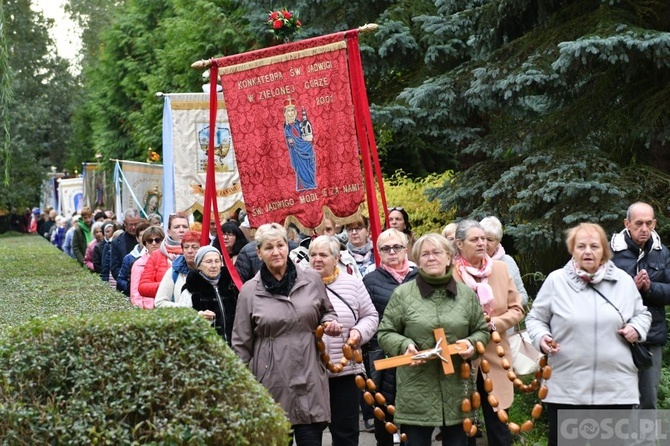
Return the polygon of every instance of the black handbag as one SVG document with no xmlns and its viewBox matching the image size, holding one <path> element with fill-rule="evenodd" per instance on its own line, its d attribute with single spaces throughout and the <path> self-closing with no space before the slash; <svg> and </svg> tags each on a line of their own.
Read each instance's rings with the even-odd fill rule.
<svg viewBox="0 0 670 446">
<path fill-rule="evenodd" d="M 638 342 L 633 343 L 629 343 L 633 361 L 639 371 L 649 369 L 652 365 L 653 355 L 646 346 Z M 618 312 L 623 324 L 624 321 L 622 314 L 616 306 L 596 288 L 591 284 L 588 285 Z"/>
</svg>

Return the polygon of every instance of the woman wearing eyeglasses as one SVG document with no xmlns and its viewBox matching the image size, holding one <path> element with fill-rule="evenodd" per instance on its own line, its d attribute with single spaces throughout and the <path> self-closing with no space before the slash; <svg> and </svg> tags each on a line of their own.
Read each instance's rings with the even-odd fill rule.
<svg viewBox="0 0 670 446">
<path fill-rule="evenodd" d="M 368 267 L 374 264 L 374 259 L 372 242 L 369 238 L 369 219 L 362 215 L 361 217 L 347 224 L 345 228 L 348 238 L 348 242 L 346 246 L 347 250 L 355 260 L 360 273 L 363 277 L 367 272 Z"/>
<path fill-rule="evenodd" d="M 436 341 L 433 330 L 437 328 L 443 328 L 448 342 L 452 344 L 459 342 L 465 346 L 458 354 L 450 357 L 457 372 L 445 375 L 440 360 L 416 360 L 409 366 L 400 367 L 396 370 L 397 378 L 397 390 L 395 420 L 407 436 L 407 446 L 431 446 L 433 430 L 438 427 L 442 435 L 442 445 L 465 446 L 468 440 L 461 424 L 466 416 L 461 409 L 465 383 L 458 372 L 463 362 L 475 355 L 475 345 L 478 341 L 487 343 L 490 335 L 481 309 L 471 289 L 454 279 L 452 266 L 453 246 L 440 234 L 427 234 L 418 239 L 414 246 L 414 256 L 419 260 L 419 272 L 414 281 L 400 285 L 395 289 L 387 306 L 378 330 L 379 345 L 390 355 L 416 354 L 420 351 L 435 347 Z"/>
<path fill-rule="evenodd" d="M 138 289 L 141 295 L 151 299 L 151 302 L 147 301 L 149 308 L 153 308 L 157 291 L 161 281 L 174 260 L 177 257 L 183 253 L 181 245 L 181 241 L 185 233 L 189 231 L 189 224 L 187 214 L 180 213 L 169 215 L 168 224 L 168 228 L 166 236 L 162 241 L 159 248 L 153 252 L 147 262 L 141 277 Z"/>
<path fill-rule="evenodd" d="M 412 250 L 415 240 L 413 231 L 411 229 L 411 225 L 407 211 L 402 207 L 394 207 L 389 209 L 388 216 L 387 227 L 402 231 L 406 236 L 408 241 L 407 244 L 408 257 L 411 261 L 415 260 L 412 255 Z"/>
<path fill-rule="evenodd" d="M 201 245 L 200 241 L 201 233 L 194 231 L 189 231 L 182 237 L 181 244 L 183 254 L 175 258 L 171 266 L 165 273 L 156 293 L 156 297 L 154 303 L 155 308 L 172 307 L 179 306 L 177 300 L 183 289 L 189 272 L 197 270 L 195 263 L 195 257 Z"/>
<path fill-rule="evenodd" d="M 237 224 L 230 221 L 221 224 L 223 236 L 224 249 L 226 249 L 234 265 L 240 252 L 248 242 L 246 238 Z M 217 236 L 211 244 L 222 253 L 221 248 Z"/>
<path fill-rule="evenodd" d="M 379 234 L 376 245 L 381 257 L 381 265 L 364 276 L 363 281 L 381 320 L 392 294 L 397 287 L 414 279 L 418 273 L 418 267 L 407 259 L 407 238 L 405 234 L 395 229 L 388 229 Z M 373 361 L 384 357 L 385 353 L 379 346 L 376 335 L 368 343 L 368 351 L 366 361 L 368 373 L 375 382 L 378 390 L 382 392 L 389 404 L 394 404 L 395 399 L 396 375 L 395 369 L 375 371 Z M 393 446 L 393 435 L 387 432 L 383 422 L 375 419 L 375 437 L 379 446 Z M 392 420 L 391 415 L 387 419 Z"/>
<path fill-rule="evenodd" d="M 133 305 L 140 308 L 152 308 L 152 303 L 153 299 L 146 299 L 139 293 L 139 283 L 146 264 L 151 254 L 158 249 L 165 236 L 163 229 L 158 226 L 151 226 L 146 229 L 142 235 L 141 242 L 144 248 L 142 254 L 133 264 L 131 269 L 130 292 L 130 300 Z"/>
<path fill-rule="evenodd" d="M 211 322 L 219 335 L 231 346 L 232 332 L 237 300 L 237 289 L 233 283 L 228 271 L 223 265 L 223 259 L 218 250 L 212 246 L 208 245 L 199 248 L 195 257 L 195 266 L 197 270 L 188 273 L 183 290 L 178 298 L 177 305 L 194 308 L 202 317 Z"/>
<path fill-rule="evenodd" d="M 487 240 L 485 232 L 480 223 L 474 220 L 463 220 L 458 225 L 455 232 L 455 243 L 458 253 L 454 260 L 454 277 L 457 281 L 465 283 L 475 292 L 482 310 L 486 316 L 490 317 L 489 329 L 498 331 L 502 338 L 500 345 L 505 349 L 505 357 L 511 365 L 513 361 L 506 331 L 520 322 L 524 314 L 521 304 L 521 297 L 504 262 L 492 259 L 487 253 Z M 508 446 L 512 443 L 510 433 L 506 424 L 501 422 L 488 401 L 488 393 L 484 390 L 482 373 L 477 367 L 476 371 L 478 391 L 481 395 L 481 405 L 485 421 L 488 444 L 494 446 Z M 507 372 L 502 366 L 496 351 L 496 345 L 492 340 L 486 347 L 485 357 L 491 365 L 488 376 L 493 382 L 494 391 L 499 403 L 499 408 L 507 410 L 512 404 L 514 397 L 514 387 L 507 377 Z"/>
<path fill-rule="evenodd" d="M 277 223 L 260 225 L 255 235 L 258 256 L 262 261 L 260 271 L 251 279 L 244 284 L 240 292 L 233 330 L 233 349 L 262 385 L 266 387 L 276 402 L 281 405 L 290 421 L 297 446 L 308 446 L 321 445 L 323 429 L 331 419 L 328 380 L 324 363 L 320 359 L 314 334 L 319 325 L 328 322 L 324 330 L 326 335 L 338 336 L 341 330 L 336 313 L 327 295 L 326 288 L 319 274 L 315 270 L 298 268 L 289 258 L 287 231 Z"/>
</svg>

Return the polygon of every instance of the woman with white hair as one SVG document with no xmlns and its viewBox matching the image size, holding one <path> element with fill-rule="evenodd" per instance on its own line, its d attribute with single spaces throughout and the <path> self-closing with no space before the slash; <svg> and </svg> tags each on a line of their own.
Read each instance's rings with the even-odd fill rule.
<svg viewBox="0 0 670 446">
<path fill-rule="evenodd" d="M 287 231 L 277 223 L 261 225 L 257 230 L 255 236 L 257 254 L 262 261 L 261 268 L 255 276 L 244 284 L 240 292 L 232 335 L 233 349 L 254 375 L 259 382 L 265 386 L 278 404 L 284 409 L 291 424 L 297 446 L 321 445 L 323 428 L 331 420 L 329 387 L 325 364 L 321 361 L 314 334 L 318 326 L 327 323 L 324 329 L 325 335 L 336 336 L 341 332 L 336 313 L 328 297 L 326 288 L 319 274 L 315 270 L 297 268 L 289 258 Z"/>
<path fill-rule="evenodd" d="M 199 314 L 212 323 L 217 332 L 230 346 L 238 294 L 237 289 L 232 280 L 228 271 L 223 264 L 223 259 L 219 251 L 211 245 L 206 245 L 199 248 L 195 256 L 195 265 L 198 270 L 189 272 L 183 289 L 177 302 L 179 306 L 191 307 L 197 310 Z"/>
<path fill-rule="evenodd" d="M 495 260 L 501 260 L 506 264 L 516 287 L 521 296 L 522 305 L 526 305 L 528 301 L 528 295 L 525 289 L 517 263 L 512 257 L 506 254 L 501 242 L 503 235 L 503 227 L 499 219 L 494 216 L 488 216 L 481 220 L 480 224 L 484 231 L 486 238 L 486 249 L 488 256 Z"/>
<path fill-rule="evenodd" d="M 332 363 L 336 364 L 342 359 L 344 342 L 351 341 L 356 348 L 369 341 L 376 331 L 379 320 L 377 312 L 361 279 L 339 270 L 338 265 L 340 254 L 340 242 L 334 237 L 323 235 L 311 241 L 309 248 L 309 262 L 311 267 L 320 274 L 322 280 L 326 287 L 330 301 L 338 315 L 338 321 L 342 326 L 342 336 L 327 336 L 323 338 Z M 330 429 L 334 446 L 349 446 L 358 446 L 359 432 L 358 410 L 360 397 L 360 391 L 355 383 L 355 375 L 365 372 L 363 365 L 350 361 L 338 375 L 328 371 L 330 396 L 331 420 Z"/>
</svg>

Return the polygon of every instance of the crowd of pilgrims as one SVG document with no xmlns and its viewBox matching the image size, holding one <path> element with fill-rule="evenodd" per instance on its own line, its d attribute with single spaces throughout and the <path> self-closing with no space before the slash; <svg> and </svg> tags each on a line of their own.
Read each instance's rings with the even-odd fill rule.
<svg viewBox="0 0 670 446">
<path fill-rule="evenodd" d="M 367 216 L 350 217 L 342 227 L 327 218 L 310 234 L 302 234 L 294 227 L 268 223 L 252 231 L 243 213 L 233 215 L 221 224 L 224 246 L 220 246 L 214 221 L 208 229 L 181 213 L 171 214 L 164 225 L 159 214 L 142 218 L 134 208 L 124 211 L 120 228 L 111 212 L 86 208 L 70 220 L 50 212 L 33 212 L 25 230 L 42 235 L 140 308 L 191 307 L 206 319 L 283 408 L 292 425 L 290 445 L 321 445 L 324 428 L 329 428 L 334 446 L 359 444 L 359 412 L 363 414 L 364 430 L 374 433 L 378 446 L 398 444 L 400 436 L 387 430 L 387 421 L 395 422 L 406 436 L 406 445 L 430 445 L 436 432 L 443 445 L 474 445 L 477 438 L 467 438 L 462 426 L 463 380 L 459 373 L 444 375 L 438 361 L 415 360 L 410 368 L 375 370 L 373 360 L 404 354 L 414 354 L 435 346 L 433 328 L 444 327 L 448 343 L 461 342 L 468 348 L 452 357 L 456 371 L 464 361 L 472 364 L 471 386 L 481 393 L 482 419 L 478 422 L 490 445 L 511 445 L 510 429 L 496 415 L 497 408 L 508 409 L 514 400 L 514 388 L 500 362 L 490 333 L 498 331 L 507 360 L 513 361 L 507 338 L 523 320 L 528 299 L 517 264 L 501 245 L 503 228 L 496 216 L 448 224 L 441 233 L 417 235 L 412 231 L 409 215 L 402 207 L 389 208 L 386 229 L 373 241 Z M 566 268 L 581 283 L 598 283 L 610 269 L 609 246 L 599 225 L 579 225 L 568 233 L 567 247 L 572 257 Z M 564 327 L 551 325 L 553 309 L 540 304 L 540 310 L 528 317 L 535 347 L 556 354 L 561 346 L 553 341 L 552 333 Z M 644 340 L 651 319 L 638 294 L 623 310 L 628 320 L 620 329 L 628 342 Z M 356 375 L 369 377 L 395 413 L 376 418 L 356 382 Z M 332 364 L 340 363 L 346 343 L 364 351 L 363 364 L 349 360 L 338 374 L 327 368 L 317 347 L 315 330 L 324 326 L 323 341 Z M 493 358 L 489 373 L 499 407 L 492 407 L 479 365 L 476 342 L 486 345 L 484 356 Z M 238 291 L 221 255 L 225 249 L 244 284 Z M 624 391 L 610 401 L 616 407 L 631 407 L 638 402 Z M 552 402 L 587 407 L 599 404 L 569 395 Z M 625 378 L 638 375 L 632 365 L 624 360 Z M 617 279 L 635 295 L 636 285 L 617 275 Z M 201 230 L 208 230 L 210 243 L 201 246 Z M 553 366 L 559 380 L 562 372 L 558 362 Z M 556 432 L 551 433 L 550 444 L 556 444 Z M 570 333 L 570 321 L 560 319 Z M 381 262 L 375 263 L 375 250 Z"/>
</svg>

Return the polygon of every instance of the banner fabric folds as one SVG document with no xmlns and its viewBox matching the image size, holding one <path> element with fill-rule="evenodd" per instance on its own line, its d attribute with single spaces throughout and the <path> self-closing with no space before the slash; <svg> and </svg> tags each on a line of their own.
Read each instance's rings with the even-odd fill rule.
<svg viewBox="0 0 670 446">
<path fill-rule="evenodd" d="M 250 223 L 253 228 L 269 222 L 294 223 L 303 230 L 320 227 L 325 214 L 344 224 L 360 214 L 365 198 L 354 110 L 355 91 L 352 92 L 345 32 L 213 60 L 221 80 L 232 134 L 235 144 L 239 173 Z"/>
<path fill-rule="evenodd" d="M 163 135 L 163 159 L 165 171 L 164 189 L 166 197 L 173 196 L 173 201 L 166 202 L 165 212 L 182 212 L 191 213 L 196 210 L 203 212 L 205 194 L 208 159 L 208 148 L 210 140 L 209 95 L 202 93 L 176 93 L 165 95 L 164 104 Z M 237 164 L 238 148 L 233 143 L 223 97 L 219 95 L 215 126 L 213 130 L 215 187 L 219 213 L 225 213 L 244 207 Z M 174 207 L 168 210 L 168 204 L 174 202 Z"/>
</svg>

